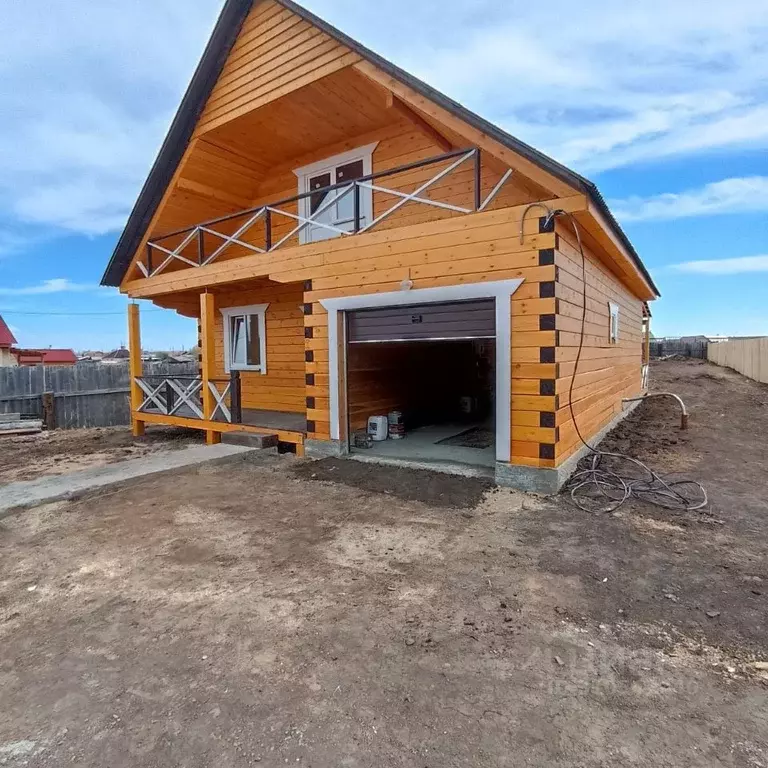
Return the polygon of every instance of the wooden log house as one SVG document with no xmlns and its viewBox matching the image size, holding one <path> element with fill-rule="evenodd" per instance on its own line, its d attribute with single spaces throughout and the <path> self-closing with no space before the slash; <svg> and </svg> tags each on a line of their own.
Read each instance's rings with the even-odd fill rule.
<svg viewBox="0 0 768 768">
<path fill-rule="evenodd" d="M 583 447 L 573 423 L 590 440 L 622 416 L 622 399 L 643 392 L 649 322 L 648 302 L 659 295 L 651 277 L 592 183 L 502 131 L 288 0 L 228 0 L 103 277 L 103 284 L 198 320 L 201 361 L 199 377 L 154 379 L 142 376 L 138 305 L 129 305 L 133 431 L 139 436 L 147 424 L 179 424 L 204 430 L 210 443 L 231 432 L 276 435 L 282 446 L 303 455 L 339 455 L 354 449 L 354 435 L 373 416 L 399 410 L 416 428 L 400 444 L 415 447 L 431 424 L 484 425 L 483 457 L 498 482 L 541 491 L 556 491 Z M 446 460 L 463 462 L 472 447 L 447 447 Z M 392 441 L 380 450 L 403 450 Z"/>
</svg>

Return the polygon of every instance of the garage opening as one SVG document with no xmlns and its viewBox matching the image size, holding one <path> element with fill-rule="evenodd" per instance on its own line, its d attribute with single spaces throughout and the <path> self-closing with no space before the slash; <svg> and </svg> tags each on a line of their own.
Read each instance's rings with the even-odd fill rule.
<svg viewBox="0 0 768 768">
<path fill-rule="evenodd" d="M 433 464 L 437 463 L 492 467 L 495 461 L 495 304 L 493 299 L 359 310 L 347 313 L 347 396 L 350 451 L 371 457 Z"/>
</svg>

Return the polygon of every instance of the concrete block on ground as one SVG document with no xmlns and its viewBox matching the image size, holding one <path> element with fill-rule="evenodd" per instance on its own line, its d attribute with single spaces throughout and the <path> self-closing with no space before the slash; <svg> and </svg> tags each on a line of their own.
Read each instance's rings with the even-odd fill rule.
<svg viewBox="0 0 768 768">
<path fill-rule="evenodd" d="M 244 430 L 222 433 L 221 442 L 227 444 L 248 447 L 261 450 L 266 449 L 276 449 L 278 445 L 278 437 L 277 433 L 267 434 L 256 433 Z"/>
<path fill-rule="evenodd" d="M 4 414 L 0 414 L 0 424 L 7 422 L 13 422 L 21 420 L 21 413 L 6 413 Z"/>
<path fill-rule="evenodd" d="M 0 421 L 0 435 L 7 433 L 18 433 L 22 432 L 27 433 L 37 432 L 41 430 L 43 422 L 41 420 L 23 419 L 13 421 L 9 420 L 5 421 Z"/>
</svg>

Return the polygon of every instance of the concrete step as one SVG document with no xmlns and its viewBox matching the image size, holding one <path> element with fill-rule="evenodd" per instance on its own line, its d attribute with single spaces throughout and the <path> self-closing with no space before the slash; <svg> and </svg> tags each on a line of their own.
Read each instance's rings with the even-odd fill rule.
<svg viewBox="0 0 768 768">
<path fill-rule="evenodd" d="M 6 422 L 13 422 L 21 420 L 21 413 L 6 413 L 4 414 L 0 414 L 0 424 Z"/>
<path fill-rule="evenodd" d="M 268 449 L 277 448 L 278 444 L 278 435 L 275 433 L 265 434 L 250 432 L 245 430 L 228 432 L 222 434 L 222 443 L 259 449 Z"/>
</svg>

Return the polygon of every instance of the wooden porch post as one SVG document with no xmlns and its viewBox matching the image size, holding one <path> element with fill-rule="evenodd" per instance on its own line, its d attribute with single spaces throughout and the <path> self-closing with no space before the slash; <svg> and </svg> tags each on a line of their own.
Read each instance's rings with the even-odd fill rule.
<svg viewBox="0 0 768 768">
<path fill-rule="evenodd" d="M 650 361 L 650 323 L 651 319 L 649 316 L 645 318 L 644 349 L 644 363 L 649 365 Z"/>
<path fill-rule="evenodd" d="M 212 417 L 215 406 L 213 395 L 209 387 L 209 382 L 215 375 L 215 354 L 214 350 L 215 332 L 215 306 L 214 295 L 210 293 L 200 293 L 200 325 L 202 397 L 204 419 L 208 422 Z M 220 443 L 221 433 L 213 430 L 207 429 L 206 434 L 206 444 L 213 444 Z"/>
<path fill-rule="evenodd" d="M 140 318 L 139 305 L 131 302 L 128 306 L 129 358 L 130 390 L 131 423 L 133 435 L 138 437 L 143 435 L 145 431 L 145 423 L 138 418 L 138 410 L 143 400 L 142 391 L 136 382 L 136 378 L 142 376 L 143 370 L 141 355 Z"/>
</svg>

